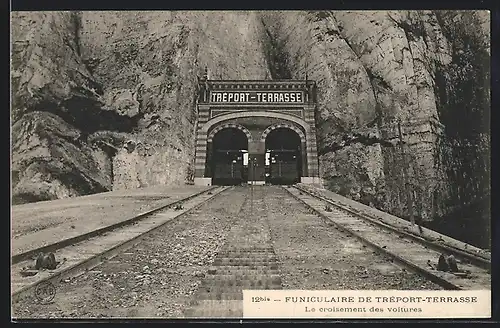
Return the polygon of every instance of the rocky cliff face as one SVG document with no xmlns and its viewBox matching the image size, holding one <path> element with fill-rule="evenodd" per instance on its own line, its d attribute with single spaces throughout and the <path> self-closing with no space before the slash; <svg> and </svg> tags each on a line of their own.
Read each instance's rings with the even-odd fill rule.
<svg viewBox="0 0 500 328">
<path fill-rule="evenodd" d="M 413 207 L 413 215 L 432 227 L 441 228 L 463 225 L 462 239 L 487 241 L 489 220 L 489 77 L 489 12 L 429 11 L 351 11 L 336 12 L 301 12 L 265 13 L 263 20 L 277 55 L 273 56 L 276 77 L 303 77 L 307 75 L 318 82 L 318 100 L 317 121 L 319 133 L 318 140 L 322 174 L 329 182 L 330 189 L 403 217 L 410 217 L 409 205 Z"/>
<path fill-rule="evenodd" d="M 321 172 L 332 190 L 404 217 L 409 216 L 408 197 L 412 199 L 415 216 L 424 220 L 446 217 L 469 206 L 482 208 L 489 193 L 489 14 L 485 12 L 433 11 L 267 12 L 45 12 L 12 14 L 12 91 L 13 198 L 17 202 L 58 198 L 120 188 L 183 183 L 190 180 L 194 155 L 195 99 L 197 78 L 207 66 L 212 78 L 237 79 L 313 79 L 318 83 L 317 122 Z M 398 144 L 400 129 L 404 145 Z"/>
<path fill-rule="evenodd" d="M 195 102 L 197 78 L 206 66 L 217 77 L 236 79 L 267 79 L 270 75 L 263 50 L 262 27 L 256 13 L 158 12 L 63 12 L 29 13 L 12 13 L 13 155 L 13 198 L 15 202 L 52 199 L 122 188 L 134 188 L 151 185 L 184 183 L 190 179 L 194 157 L 194 126 L 196 121 Z"/>
</svg>

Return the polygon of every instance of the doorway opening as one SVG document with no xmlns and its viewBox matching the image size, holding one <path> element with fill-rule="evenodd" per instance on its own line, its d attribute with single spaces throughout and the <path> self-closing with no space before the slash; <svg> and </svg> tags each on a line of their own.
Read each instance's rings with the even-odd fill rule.
<svg viewBox="0 0 500 328">
<path fill-rule="evenodd" d="M 244 159 L 248 149 L 248 139 L 244 132 L 236 128 L 225 128 L 215 134 L 212 143 L 212 155 L 210 161 L 212 176 L 212 185 L 238 185 L 247 182 L 248 176 L 244 164 Z"/>
<path fill-rule="evenodd" d="M 268 134 L 265 141 L 266 153 L 266 183 L 282 185 L 287 185 L 300 182 L 302 167 L 302 153 L 300 136 L 294 131 L 288 128 L 277 128 Z"/>
</svg>

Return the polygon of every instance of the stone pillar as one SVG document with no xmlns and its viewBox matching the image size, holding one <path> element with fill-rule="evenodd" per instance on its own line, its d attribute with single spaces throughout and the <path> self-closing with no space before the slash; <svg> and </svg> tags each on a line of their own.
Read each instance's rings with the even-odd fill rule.
<svg viewBox="0 0 500 328">
<path fill-rule="evenodd" d="M 211 185 L 211 177 L 206 177 L 205 173 L 207 161 L 207 133 L 202 131 L 203 127 L 209 119 L 209 106 L 200 104 L 198 107 L 198 118 L 196 135 L 195 154 L 195 176 L 194 181 L 195 185 Z"/>
<path fill-rule="evenodd" d="M 305 142 L 301 142 L 301 147 L 300 151 L 301 161 L 302 172 L 300 172 L 302 178 L 303 177 L 308 176 L 307 157 L 306 144 Z"/>
<path fill-rule="evenodd" d="M 319 177 L 319 167 L 317 151 L 316 136 L 314 127 L 311 127 L 311 131 L 306 136 L 306 144 L 307 148 L 306 151 L 307 157 L 308 177 Z"/>
<path fill-rule="evenodd" d="M 312 102 L 304 107 L 304 119 L 309 125 L 309 130 L 306 136 L 305 150 L 303 154 L 306 164 L 303 170 L 304 174 L 301 178 L 301 183 L 321 183 L 319 171 L 319 164 L 317 152 L 316 136 L 315 119 L 315 106 Z"/>
<path fill-rule="evenodd" d="M 214 159 L 213 144 L 212 142 L 208 142 L 207 146 L 206 157 L 206 162 L 205 166 L 204 177 L 213 177 L 212 168 L 212 163 Z"/>
<path fill-rule="evenodd" d="M 249 142 L 248 149 L 249 156 L 248 175 L 248 184 L 252 183 L 252 180 L 256 184 L 265 184 L 265 143 L 259 140 L 257 141 Z M 252 159 L 254 163 L 254 167 L 252 168 Z"/>
</svg>

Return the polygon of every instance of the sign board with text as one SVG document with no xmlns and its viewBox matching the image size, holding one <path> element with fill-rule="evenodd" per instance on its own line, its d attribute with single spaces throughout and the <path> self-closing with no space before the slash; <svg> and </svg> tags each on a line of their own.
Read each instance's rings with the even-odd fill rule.
<svg viewBox="0 0 500 328">
<path fill-rule="evenodd" d="M 491 318 L 491 290 L 462 290 L 458 291 L 440 290 L 243 290 L 243 318 L 271 318 L 275 319 L 298 318 L 355 318 L 359 319 L 376 318 L 402 318 L 406 319 L 415 318 L 424 318 L 428 319 L 441 318 L 453 319 L 466 318 Z"/>
<path fill-rule="evenodd" d="M 266 104 L 270 103 L 279 104 L 300 104 L 304 103 L 304 95 L 303 91 L 251 91 L 244 90 L 240 91 L 210 91 L 210 103 L 220 103 L 224 104 L 237 103 L 247 103 Z"/>
</svg>

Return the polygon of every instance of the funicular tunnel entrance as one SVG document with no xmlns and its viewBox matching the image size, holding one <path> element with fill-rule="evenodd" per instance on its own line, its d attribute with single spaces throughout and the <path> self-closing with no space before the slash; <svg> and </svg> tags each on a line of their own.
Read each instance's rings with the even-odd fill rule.
<svg viewBox="0 0 500 328">
<path fill-rule="evenodd" d="M 212 185 L 237 185 L 248 181 L 248 176 L 244 166 L 244 157 L 246 156 L 248 148 L 248 139 L 244 132 L 235 128 L 225 128 L 215 134 L 212 144 L 212 155 L 210 160 L 212 175 Z"/>
<path fill-rule="evenodd" d="M 299 135 L 293 130 L 286 128 L 277 128 L 268 134 L 265 141 L 266 155 L 266 183 L 283 185 L 296 183 L 300 182 L 302 169 L 301 140 Z"/>
</svg>

